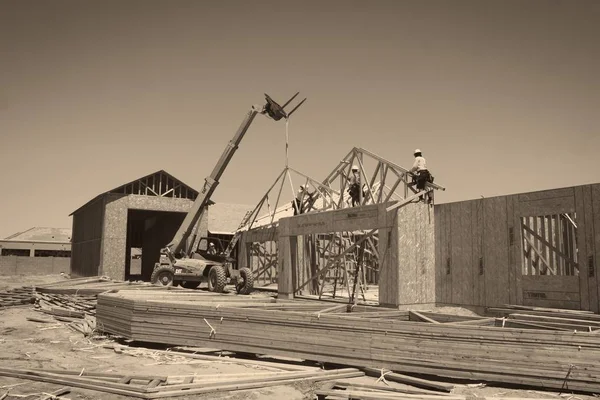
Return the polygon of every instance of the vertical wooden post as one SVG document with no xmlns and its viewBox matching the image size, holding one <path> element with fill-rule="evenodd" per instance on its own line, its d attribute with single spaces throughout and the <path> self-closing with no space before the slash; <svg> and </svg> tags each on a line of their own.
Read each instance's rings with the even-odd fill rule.
<svg viewBox="0 0 600 400">
<path fill-rule="evenodd" d="M 290 299 L 294 297 L 294 292 L 297 263 L 297 237 L 289 237 L 289 219 L 284 218 L 279 221 L 278 248 L 278 297 L 281 298 Z"/>
</svg>

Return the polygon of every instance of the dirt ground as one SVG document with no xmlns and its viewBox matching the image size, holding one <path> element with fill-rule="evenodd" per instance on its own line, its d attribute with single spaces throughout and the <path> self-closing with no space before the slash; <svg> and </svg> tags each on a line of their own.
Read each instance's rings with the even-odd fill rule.
<svg viewBox="0 0 600 400">
<path fill-rule="evenodd" d="M 0 365 L 26 369 L 63 370 L 108 372 L 126 375 L 130 373 L 158 375 L 219 374 L 246 373 L 256 371 L 267 371 L 260 367 L 231 363 L 186 359 L 168 356 L 150 349 L 136 350 L 133 354 L 117 353 L 114 349 L 101 347 L 111 341 L 104 338 L 90 340 L 71 330 L 63 323 L 47 324 L 28 321 L 27 317 L 41 317 L 30 305 L 0 310 Z M 314 391 L 323 385 L 321 383 L 301 382 L 299 384 L 225 393 L 179 397 L 173 399 L 193 399 L 278 400 L 315 399 Z M 518 390 L 480 385 L 474 382 L 470 386 L 458 385 L 453 393 L 467 396 L 474 399 L 484 397 L 502 398 L 507 397 L 569 399 L 592 399 L 596 397 L 579 395 L 575 396 L 550 392 Z M 58 389 L 63 386 L 32 381 L 0 377 L 0 398 L 8 391 L 9 395 L 5 400 L 19 399 L 24 395 L 35 393 L 47 393 Z M 0 290 L 24 286 L 55 282 L 66 278 L 56 275 L 50 276 L 12 277 L 1 277 Z M 75 388 L 71 392 L 60 398 L 85 400 L 97 399 L 108 400 L 122 400 L 128 397 Z M 376 378 L 362 377 L 349 380 L 362 383 L 375 384 Z"/>
</svg>

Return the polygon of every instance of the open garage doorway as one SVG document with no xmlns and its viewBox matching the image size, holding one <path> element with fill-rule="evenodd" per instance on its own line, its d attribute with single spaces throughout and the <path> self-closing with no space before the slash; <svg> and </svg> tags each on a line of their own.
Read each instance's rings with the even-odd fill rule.
<svg viewBox="0 0 600 400">
<path fill-rule="evenodd" d="M 154 211 L 129 209 L 127 216 L 127 234 L 125 276 L 125 280 L 137 280 L 150 281 L 151 276 L 155 263 L 160 259 L 160 250 L 166 246 L 173 237 L 183 221 L 187 213 L 180 212 Z"/>
</svg>

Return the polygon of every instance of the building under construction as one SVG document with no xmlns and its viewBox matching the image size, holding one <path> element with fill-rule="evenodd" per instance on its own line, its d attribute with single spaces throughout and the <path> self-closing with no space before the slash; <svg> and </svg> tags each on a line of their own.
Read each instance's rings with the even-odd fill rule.
<svg viewBox="0 0 600 400">
<path fill-rule="evenodd" d="M 364 149 L 355 148 L 322 180 L 313 179 L 287 166 L 259 203 L 248 220 L 242 235 L 239 264 L 253 268 L 256 282 L 263 284 L 277 282 L 279 295 L 287 297 L 306 295 L 322 298 L 349 297 L 351 301 L 368 300 L 370 293 L 381 305 L 406 306 L 418 304 L 435 304 L 488 307 L 510 304 L 598 311 L 600 286 L 596 275 L 596 262 L 600 252 L 600 184 L 588 185 L 451 203 L 431 206 L 420 200 L 407 170 Z M 347 177 L 352 164 L 359 164 L 363 185 L 360 206 L 352 208 L 347 193 Z M 280 200 L 291 190 L 293 195 L 300 185 L 312 187 L 311 202 L 304 214 L 294 216 L 292 202 Z M 426 191 L 434 192 L 444 187 L 430 183 Z"/>
</svg>

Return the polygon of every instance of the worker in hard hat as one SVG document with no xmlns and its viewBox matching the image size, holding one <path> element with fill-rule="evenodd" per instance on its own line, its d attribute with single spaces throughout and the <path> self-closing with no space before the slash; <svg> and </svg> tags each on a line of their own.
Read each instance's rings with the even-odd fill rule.
<svg viewBox="0 0 600 400">
<path fill-rule="evenodd" d="M 428 171 L 427 166 L 426 159 L 424 158 L 420 149 L 415 149 L 414 154 L 415 159 L 412 167 L 409 171 L 413 176 L 413 181 L 415 184 L 418 191 L 421 191 L 425 189 L 427 182 L 433 181 L 430 172 Z M 432 197 L 428 196 L 428 202 L 431 202 L 431 198 Z M 423 196 L 420 196 L 420 200 L 423 200 Z"/>
<path fill-rule="evenodd" d="M 312 203 L 313 194 L 309 192 L 307 186 L 301 185 L 298 190 L 296 197 L 293 201 L 294 215 L 303 214 Z"/>
<path fill-rule="evenodd" d="M 361 179 L 358 166 L 353 165 L 351 169 L 351 175 L 347 177 L 349 183 L 348 192 L 351 198 L 352 202 L 352 207 L 360 205 L 360 187 Z"/>
<path fill-rule="evenodd" d="M 211 242 L 210 241 L 209 246 L 207 250 L 207 253 L 211 255 L 216 255 L 217 253 L 216 247 L 215 246 L 213 242 Z"/>
</svg>

